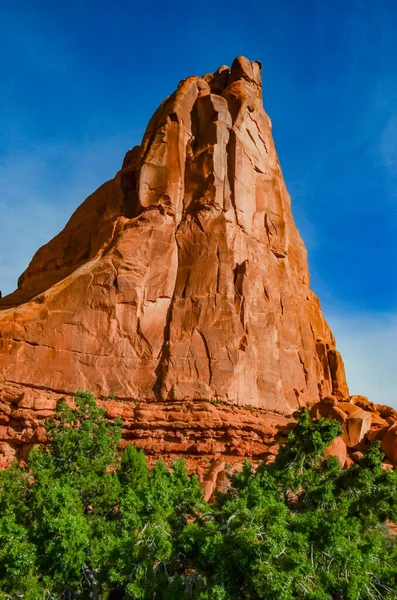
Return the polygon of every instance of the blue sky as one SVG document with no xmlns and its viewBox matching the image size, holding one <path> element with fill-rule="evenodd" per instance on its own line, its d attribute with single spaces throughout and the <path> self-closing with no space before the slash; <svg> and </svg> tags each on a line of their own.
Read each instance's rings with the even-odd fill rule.
<svg viewBox="0 0 397 600">
<path fill-rule="evenodd" d="M 374 401 L 397 405 L 397 277 L 397 5 L 394 0 L 289 0 L 270 1 L 202 0 L 138 2 L 92 0 L 62 2 L 1 0 L 0 7 L 0 65 L 2 81 L 0 92 L 0 289 L 5 293 L 12 291 L 35 250 L 57 233 L 84 198 L 119 169 L 125 151 L 139 143 L 151 113 L 185 76 L 210 72 L 240 54 L 262 62 L 264 105 L 273 122 L 274 136 L 298 226 L 308 247 L 312 282 L 332 327 L 345 360 L 351 391 L 367 395 Z"/>
</svg>

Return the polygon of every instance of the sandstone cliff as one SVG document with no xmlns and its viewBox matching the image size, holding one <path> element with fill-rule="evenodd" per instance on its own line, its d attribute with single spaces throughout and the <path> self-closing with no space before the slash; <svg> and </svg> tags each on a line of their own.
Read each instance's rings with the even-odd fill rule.
<svg viewBox="0 0 397 600">
<path fill-rule="evenodd" d="M 191 455 L 246 454 L 257 444 L 256 456 L 265 453 L 264 443 L 271 444 L 276 430 L 290 422 L 289 416 L 297 407 L 312 404 L 327 396 L 342 399 L 348 396 L 343 364 L 314 292 L 310 290 L 306 251 L 293 220 L 290 204 L 272 137 L 270 120 L 262 108 L 261 65 L 239 56 L 230 69 L 225 66 L 203 77 L 189 77 L 162 103 L 150 121 L 141 145 L 128 152 L 116 177 L 102 186 L 79 207 L 61 233 L 39 250 L 19 280 L 17 290 L 0 301 L 0 435 L 6 457 L 43 439 L 40 423 L 50 413 L 60 395 L 72 394 L 79 388 L 92 390 L 106 404 L 110 416 L 118 413 L 127 420 L 128 436 L 149 451 Z"/>
</svg>

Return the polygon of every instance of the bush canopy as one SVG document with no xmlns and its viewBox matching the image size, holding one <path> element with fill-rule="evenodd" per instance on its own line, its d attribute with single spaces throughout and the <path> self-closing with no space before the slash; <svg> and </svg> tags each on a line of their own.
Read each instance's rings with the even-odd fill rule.
<svg viewBox="0 0 397 600">
<path fill-rule="evenodd" d="M 189 476 L 182 459 L 177 461 L 169 468 L 160 460 L 149 470 L 144 454 L 132 445 L 120 450 L 122 422 L 119 418 L 110 424 L 90 393 L 77 392 L 74 409 L 61 400 L 54 417 L 46 423 L 48 445 L 32 450 L 24 465 L 15 464 L 0 473 L 0 598 L 6 600 L 86 599 L 99 600 L 364 600 L 397 599 L 397 545 L 387 523 L 397 521 L 397 472 L 382 470 L 382 455 L 377 444 L 373 445 L 358 465 L 342 470 L 336 458 L 324 458 L 324 448 L 341 433 L 339 422 L 323 420 L 311 421 L 307 410 L 301 409 L 297 425 L 281 448 L 274 463 L 260 465 L 255 471 L 247 460 L 242 470 L 230 476 L 230 488 L 211 503 L 204 502 L 197 475 Z"/>
</svg>

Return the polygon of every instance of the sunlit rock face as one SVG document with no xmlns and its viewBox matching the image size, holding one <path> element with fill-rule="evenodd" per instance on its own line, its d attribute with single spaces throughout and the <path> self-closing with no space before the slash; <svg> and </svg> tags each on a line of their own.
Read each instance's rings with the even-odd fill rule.
<svg viewBox="0 0 397 600">
<path fill-rule="evenodd" d="M 78 388 L 88 389 L 104 400 L 111 394 L 120 411 L 135 405 L 150 412 L 150 428 L 163 450 L 178 428 L 172 423 L 187 421 L 187 411 L 193 414 L 197 402 L 209 402 L 217 414 L 248 406 L 285 415 L 329 395 L 339 398 L 348 397 L 343 364 L 314 292 L 310 290 L 306 250 L 295 225 L 272 136 L 270 120 L 262 106 L 261 64 L 238 56 L 230 69 L 224 65 L 214 73 L 181 81 L 176 91 L 161 104 L 149 123 L 141 145 L 128 152 L 119 173 L 82 203 L 61 233 L 38 251 L 20 279 L 17 291 L 0 301 L 0 381 L 4 426 L 10 430 L 24 414 L 16 398 L 33 394 L 44 413 L 47 407 L 38 398 L 48 397 L 48 411 L 58 395 L 74 393 Z M 196 441 L 180 445 L 180 452 L 197 452 L 196 444 L 206 441 L 206 432 L 215 439 L 217 418 L 211 408 L 211 428 L 202 430 Z M 167 422 L 165 411 L 177 410 L 179 417 L 169 416 L 169 428 L 156 422 L 156 414 Z M 25 431 L 38 431 L 32 415 Z M 219 417 L 219 427 L 224 430 L 228 421 Z M 154 437 L 142 445 L 150 450 Z M 37 441 L 27 433 L 25 443 Z"/>
</svg>

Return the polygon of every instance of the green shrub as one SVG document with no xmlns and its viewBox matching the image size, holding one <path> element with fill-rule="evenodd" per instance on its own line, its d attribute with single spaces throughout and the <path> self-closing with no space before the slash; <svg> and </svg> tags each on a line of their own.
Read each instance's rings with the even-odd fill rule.
<svg viewBox="0 0 397 600">
<path fill-rule="evenodd" d="M 91 394 L 78 392 L 74 410 L 61 401 L 54 417 L 46 423 L 49 445 L 31 452 L 25 465 L 14 464 L 0 474 L 0 599 L 58 599 L 227 600 L 349 600 L 397 598 L 397 555 L 395 539 L 389 532 L 386 520 L 397 521 L 397 473 L 382 470 L 382 457 L 378 446 L 373 446 L 358 466 L 342 471 L 336 458 L 324 459 L 323 450 L 340 431 L 339 423 L 322 420 L 311 422 L 307 411 L 302 409 L 298 423 L 274 463 L 261 465 L 255 473 L 248 461 L 240 472 L 232 474 L 230 488 L 211 505 L 204 503 L 197 476 L 189 476 L 182 460 L 168 468 L 160 460 L 149 470 L 144 454 L 131 445 L 120 452 L 121 421 L 108 422 Z"/>
</svg>

